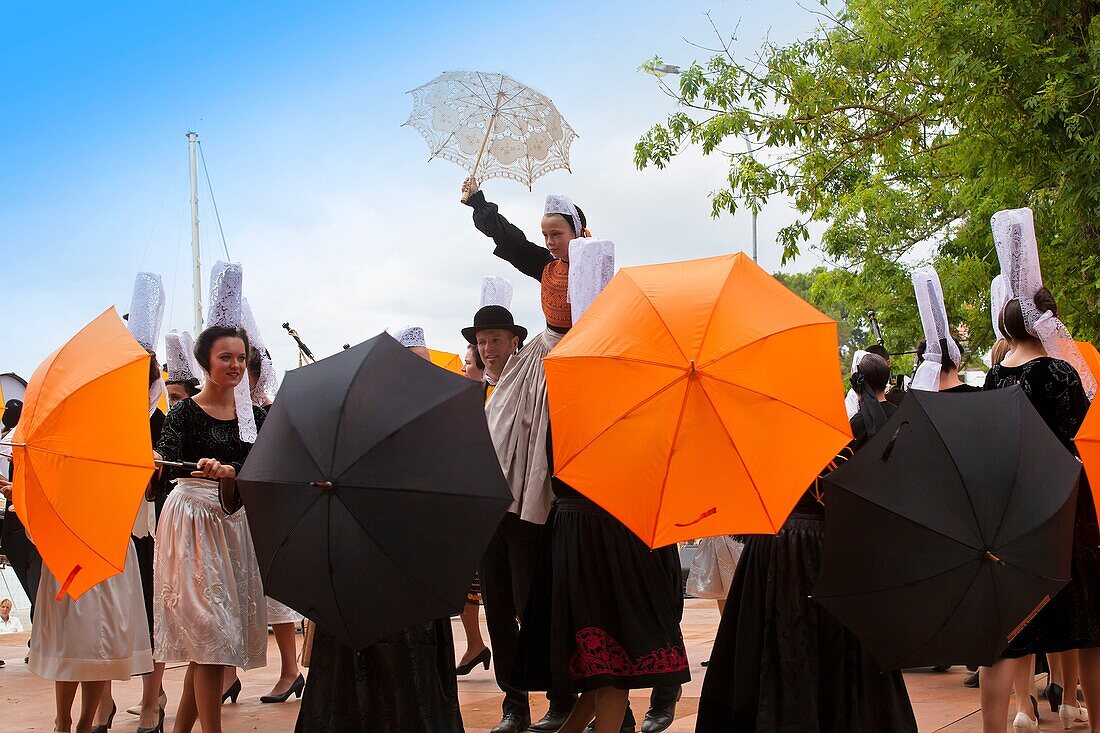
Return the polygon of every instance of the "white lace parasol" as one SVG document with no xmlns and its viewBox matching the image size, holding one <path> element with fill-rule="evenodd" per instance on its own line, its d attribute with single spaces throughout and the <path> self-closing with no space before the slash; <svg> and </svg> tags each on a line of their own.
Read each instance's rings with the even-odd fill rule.
<svg viewBox="0 0 1100 733">
<path fill-rule="evenodd" d="M 507 178 L 531 187 L 536 178 L 558 169 L 569 169 L 569 147 L 577 136 L 548 97 L 503 74 L 472 71 L 453 71 L 444 73 L 435 79 L 409 92 L 414 98 L 413 110 L 405 124 L 417 129 L 429 145 L 430 159 L 438 157 L 454 162 L 480 181 L 495 178 Z"/>
</svg>

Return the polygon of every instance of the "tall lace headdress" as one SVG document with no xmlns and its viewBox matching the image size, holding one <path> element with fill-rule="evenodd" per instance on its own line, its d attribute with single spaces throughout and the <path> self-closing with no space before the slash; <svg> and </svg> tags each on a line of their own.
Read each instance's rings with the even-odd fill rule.
<svg viewBox="0 0 1100 733">
<path fill-rule="evenodd" d="M 991 281 L 990 292 L 990 309 L 994 334 L 998 340 L 1006 338 L 1000 329 L 1000 314 L 1007 303 L 1011 298 L 1003 276 L 999 274 Z"/>
<path fill-rule="evenodd" d="M 961 366 L 961 349 L 949 333 L 948 321 L 941 284 L 936 271 L 931 268 L 916 269 L 911 275 L 926 342 L 926 348 L 922 362 L 918 367 L 911 383 L 911 388 L 927 391 L 939 391 L 939 380 L 945 353 L 956 366 Z"/>
<path fill-rule="evenodd" d="M 510 310 L 514 289 L 513 283 L 506 278 L 497 276 L 484 276 L 482 282 L 480 307 L 496 305 Z"/>
<path fill-rule="evenodd" d="M 208 315 L 208 327 L 243 328 L 243 308 L 242 304 L 243 270 L 239 263 L 226 263 L 218 260 L 211 271 L 210 304 Z M 240 438 L 243 442 L 254 443 L 257 437 L 257 430 L 250 393 L 249 379 L 246 368 L 244 376 L 234 391 L 235 407 Z"/>
<path fill-rule="evenodd" d="M 426 339 L 424 329 L 418 326 L 406 326 L 394 332 L 393 337 L 403 346 L 407 348 L 420 347 L 426 347 Z"/>
<path fill-rule="evenodd" d="M 159 341 L 165 307 L 165 292 L 160 276 L 154 273 L 138 272 L 132 293 L 129 313 L 127 319 L 128 329 L 141 346 L 151 354 L 155 354 Z M 164 391 L 163 379 L 157 378 L 149 388 L 149 410 L 150 416 L 156 408 Z"/>
<path fill-rule="evenodd" d="M 544 214 L 560 214 L 569 218 L 573 223 L 575 238 L 584 237 L 583 229 L 578 211 L 570 198 L 562 195 L 555 195 L 553 194 L 546 197 L 544 209 Z"/>
<path fill-rule="evenodd" d="M 1078 373 L 1085 391 L 1090 399 L 1095 395 L 1097 384 L 1080 351 L 1064 324 L 1050 311 L 1039 311 L 1034 299 L 1039 289 L 1043 287 L 1032 211 L 1028 208 L 1002 210 L 991 217 L 991 226 L 1001 268 L 1001 277 L 1010 299 L 1018 298 L 1027 331 L 1041 340 L 1045 350 L 1050 357 L 1064 360 L 1073 366 Z"/>
<path fill-rule="evenodd" d="M 172 329 L 165 337 L 168 378 L 168 383 L 176 383 L 201 380 L 202 371 L 194 355 L 194 340 L 188 331 L 180 332 Z"/>
<path fill-rule="evenodd" d="M 605 288 L 615 274 L 615 244 L 609 240 L 593 238 L 579 238 L 571 241 L 569 248 L 569 270 L 568 293 L 573 325 L 577 324 L 583 314 Z"/>
<path fill-rule="evenodd" d="M 273 401 L 278 390 L 278 380 L 270 354 L 256 323 L 254 316 L 247 298 L 242 298 L 242 314 L 243 326 L 249 337 L 250 346 L 256 349 L 260 356 L 260 373 L 257 383 L 250 386 L 250 396 L 254 404 L 260 406 Z"/>
</svg>

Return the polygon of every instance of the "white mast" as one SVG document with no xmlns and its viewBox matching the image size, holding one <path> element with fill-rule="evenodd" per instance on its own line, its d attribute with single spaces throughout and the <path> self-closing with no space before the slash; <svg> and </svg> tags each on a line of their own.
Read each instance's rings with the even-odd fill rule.
<svg viewBox="0 0 1100 733">
<path fill-rule="evenodd" d="M 196 148 L 198 140 L 197 132 L 188 132 L 187 136 L 188 140 L 190 164 L 190 183 L 192 227 L 193 283 L 194 311 L 194 333 L 196 337 L 202 330 L 202 276 L 200 254 L 198 201 L 197 188 L 197 177 Z"/>
</svg>

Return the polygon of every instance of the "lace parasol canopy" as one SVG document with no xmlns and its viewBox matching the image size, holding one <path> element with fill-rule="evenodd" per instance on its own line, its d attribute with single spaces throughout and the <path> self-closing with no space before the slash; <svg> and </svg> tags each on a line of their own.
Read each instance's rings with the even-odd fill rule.
<svg viewBox="0 0 1100 733">
<path fill-rule="evenodd" d="M 577 136 L 548 97 L 504 74 L 472 71 L 451 71 L 411 91 L 414 102 L 413 109 L 405 124 L 418 130 L 430 147 L 430 159 L 438 157 L 454 162 L 480 181 L 495 178 L 507 178 L 531 187 L 536 179 L 554 170 L 569 169 L 569 147 Z"/>
</svg>

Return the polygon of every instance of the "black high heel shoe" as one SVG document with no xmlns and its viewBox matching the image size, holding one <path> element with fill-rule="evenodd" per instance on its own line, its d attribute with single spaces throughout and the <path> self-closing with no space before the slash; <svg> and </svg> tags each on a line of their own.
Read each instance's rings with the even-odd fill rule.
<svg viewBox="0 0 1100 733">
<path fill-rule="evenodd" d="M 165 712 L 163 706 L 159 710 L 159 717 L 158 724 L 152 728 L 138 728 L 135 733 L 163 733 L 164 727 Z"/>
<path fill-rule="evenodd" d="M 463 676 L 468 675 L 478 664 L 482 664 L 485 670 L 489 669 L 492 654 L 490 648 L 486 648 L 468 663 L 456 666 L 456 676 Z"/>
<path fill-rule="evenodd" d="M 260 703 L 282 703 L 287 701 L 292 694 L 296 697 L 300 698 L 305 686 L 305 681 L 303 676 L 299 673 L 296 679 L 288 689 L 282 694 L 270 694 L 261 696 Z"/>
<path fill-rule="evenodd" d="M 227 699 L 232 699 L 232 702 L 235 704 L 242 689 L 241 681 L 238 677 L 234 682 L 223 694 L 221 701 L 223 705 Z"/>
<path fill-rule="evenodd" d="M 1052 712 L 1057 713 L 1062 702 L 1064 691 L 1062 686 L 1052 682 L 1047 686 L 1047 699 L 1050 705 Z"/>
<path fill-rule="evenodd" d="M 93 725 L 90 733 L 107 733 L 113 724 L 113 720 L 117 711 L 117 706 L 112 702 L 112 711 L 108 718 L 106 725 Z"/>
</svg>

